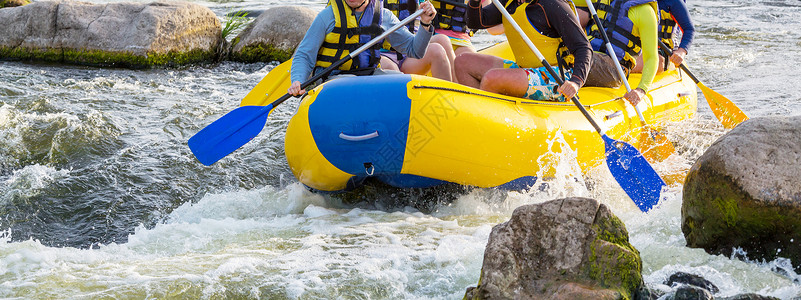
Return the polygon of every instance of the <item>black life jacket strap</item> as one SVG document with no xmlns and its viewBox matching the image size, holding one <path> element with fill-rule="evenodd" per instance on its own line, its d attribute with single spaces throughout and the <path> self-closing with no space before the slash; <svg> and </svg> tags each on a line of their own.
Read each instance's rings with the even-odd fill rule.
<svg viewBox="0 0 801 300">
<path fill-rule="evenodd" d="M 347 28 L 347 18 L 344 6 L 343 0 L 336 0 L 334 1 L 338 8 L 339 13 L 340 25 Z M 342 55 L 344 50 L 343 47 L 330 48 L 333 49 L 337 49 L 333 62 L 338 61 Z M 340 34 L 339 45 L 346 45 L 347 38 L 344 34 Z M 338 27 L 339 29 L 343 27 Z M 338 30 L 336 28 L 333 30 Z"/>
</svg>

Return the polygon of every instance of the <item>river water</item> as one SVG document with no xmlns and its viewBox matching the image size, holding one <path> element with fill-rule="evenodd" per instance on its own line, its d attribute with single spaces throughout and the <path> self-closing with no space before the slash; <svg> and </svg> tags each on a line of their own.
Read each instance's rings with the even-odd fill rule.
<svg viewBox="0 0 801 300">
<path fill-rule="evenodd" d="M 309 193 L 291 176 L 283 152 L 283 133 L 298 101 L 292 99 L 276 109 L 258 138 L 209 168 L 196 161 L 185 144 L 189 137 L 234 107 L 275 64 L 230 63 L 174 69 L 130 70 L 0 61 L 0 298 L 282 298 L 460 299 L 466 287 L 477 284 L 485 244 L 493 225 L 507 220 L 516 206 L 568 196 L 589 196 L 606 203 L 626 224 L 633 244 L 641 253 L 646 284 L 665 293 L 673 289 L 662 282 L 677 271 L 700 274 L 720 288 L 719 297 L 751 292 L 786 299 L 801 297 L 800 277 L 785 260 L 747 262 L 686 247 L 680 228 L 681 184 L 670 185 L 659 207 L 646 214 L 640 213 L 604 168 L 592 171 L 586 179 L 575 179 L 578 169 L 569 152 L 562 156 L 557 178 L 548 181 L 548 188 L 517 192 L 475 189 L 442 189 L 431 191 L 403 191 L 377 187 L 358 196 L 369 201 L 344 205 L 340 198 Z M 688 3 L 698 31 L 687 61 L 706 85 L 731 99 L 751 117 L 795 115 L 801 107 L 801 80 L 795 74 L 801 51 L 801 1 L 695 0 Z M 667 127 L 668 137 L 677 143 L 678 154 L 654 166 L 662 174 L 686 171 L 713 141 L 725 133 L 702 98 L 696 118 Z M 250 1 L 200 2 L 221 16 L 238 9 L 261 10 L 280 5 L 300 5 L 322 10 L 323 1 Z M 479 49 L 503 38 L 480 33 L 474 38 Z M 411 202 L 426 202 L 414 209 Z"/>
</svg>

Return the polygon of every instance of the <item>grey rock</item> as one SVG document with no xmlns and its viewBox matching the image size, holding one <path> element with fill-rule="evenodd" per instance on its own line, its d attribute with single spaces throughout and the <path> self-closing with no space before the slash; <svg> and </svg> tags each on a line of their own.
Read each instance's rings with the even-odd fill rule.
<svg viewBox="0 0 801 300">
<path fill-rule="evenodd" d="M 757 294 L 751 293 L 747 293 L 745 294 L 740 294 L 733 296 L 730 297 L 720 298 L 722 300 L 779 300 L 780 298 L 773 297 L 769 296 L 764 296 Z"/>
<path fill-rule="evenodd" d="M 652 289 L 647 286 L 648 285 L 643 284 L 637 291 L 632 299 L 637 300 L 654 300 L 658 299 L 665 294 L 665 293 L 658 290 Z"/>
<path fill-rule="evenodd" d="M 105 65 L 147 65 L 179 64 L 207 60 L 214 58 L 216 46 L 221 42 L 219 19 L 207 7 L 187 2 L 153 2 L 148 4 L 121 2 L 102 4 L 68 1 L 39 1 L 28 5 L 0 11 L 0 23 L 10 25 L 0 27 L 0 50 L 0 58 L 5 57 L 23 59 L 42 59 L 60 62 Z"/>
<path fill-rule="evenodd" d="M 742 123 L 713 143 L 696 162 L 689 172 L 684 186 L 682 210 L 682 231 L 689 247 L 702 248 L 709 253 L 731 256 L 734 248 L 743 248 L 747 259 L 771 261 L 781 257 L 790 259 L 797 271 L 801 265 L 801 167 L 801 116 L 789 117 L 765 117 L 751 119 Z"/>
<path fill-rule="evenodd" d="M 713 295 L 707 290 L 702 288 L 690 285 L 681 285 L 676 291 L 673 295 L 667 297 L 667 299 L 672 300 L 709 300 L 714 299 Z"/>
<path fill-rule="evenodd" d="M 266 62 L 275 60 L 284 61 L 289 59 L 309 28 L 317 13 L 313 10 L 305 7 L 295 6 L 279 6 L 264 11 L 233 40 L 232 59 L 239 61 L 252 62 L 262 61 Z"/>
<path fill-rule="evenodd" d="M 583 198 L 567 198 L 534 205 L 521 206 L 515 210 L 510 220 L 493 228 L 485 252 L 479 287 L 468 291 L 472 299 L 630 299 L 642 285 L 640 253 L 628 242 L 628 234 L 622 222 L 604 205 L 593 199 Z"/>
<path fill-rule="evenodd" d="M 714 294 L 719 293 L 719 288 L 711 282 L 702 277 L 698 275 L 681 272 L 673 273 L 664 284 L 670 286 L 676 286 L 682 284 L 690 285 L 705 289 Z"/>
<path fill-rule="evenodd" d="M 28 0 L 0 0 L 0 8 L 10 7 L 14 7 L 26 5 L 32 3 Z"/>
</svg>

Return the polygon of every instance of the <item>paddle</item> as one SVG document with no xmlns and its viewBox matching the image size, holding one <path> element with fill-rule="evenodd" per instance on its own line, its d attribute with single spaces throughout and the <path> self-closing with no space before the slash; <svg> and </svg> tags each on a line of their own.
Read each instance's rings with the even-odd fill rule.
<svg viewBox="0 0 801 300">
<path fill-rule="evenodd" d="M 643 126 L 639 140 L 645 157 L 652 162 L 664 160 L 675 152 L 672 142 L 665 137 L 660 131 L 649 126 L 644 118 L 640 109 L 637 105 L 633 105 Z M 624 72 L 616 56 L 610 40 L 603 26 L 591 1 L 586 1 L 591 14 L 601 33 L 605 46 L 615 65 L 619 75 L 622 79 L 627 91 L 630 92 L 631 88 Z"/>
<path fill-rule="evenodd" d="M 659 200 L 662 187 L 666 186 L 665 182 L 659 176 L 636 148 L 624 142 L 615 140 L 607 136 L 603 130 L 579 101 L 578 96 L 573 96 L 571 100 L 591 124 L 601 137 L 605 144 L 606 162 L 613 176 L 626 193 L 643 212 L 650 210 Z M 503 15 L 507 22 L 511 24 L 550 73 L 552 77 L 556 79 L 560 86 L 565 81 L 555 72 L 551 66 L 498 0 L 492 0 L 493 3 Z"/>
<path fill-rule="evenodd" d="M 742 122 L 749 119 L 745 113 L 741 110 L 730 100 L 701 83 L 699 79 L 693 75 L 687 67 L 682 62 L 679 66 L 697 85 L 703 93 L 711 109 L 718 120 L 722 123 L 725 128 L 730 129 Z M 667 53 L 668 57 L 672 56 L 672 51 L 661 41 L 659 41 L 660 48 Z"/>
<path fill-rule="evenodd" d="M 241 106 L 223 116 L 207 126 L 189 139 L 188 144 L 191 150 L 198 160 L 205 165 L 210 165 L 236 150 L 254 138 L 265 126 L 267 117 L 274 108 L 292 96 L 288 93 L 266 106 Z M 354 57 L 381 41 L 389 34 L 401 28 L 422 14 L 424 10 L 419 10 L 413 14 L 354 51 L 350 52 L 348 56 L 339 60 L 301 84 L 301 88 L 307 87 Z"/>
<path fill-rule="evenodd" d="M 291 59 L 273 68 L 241 101 L 240 106 L 248 106 L 250 105 L 263 106 L 279 98 L 291 85 L 290 76 L 290 72 L 292 61 Z"/>
</svg>

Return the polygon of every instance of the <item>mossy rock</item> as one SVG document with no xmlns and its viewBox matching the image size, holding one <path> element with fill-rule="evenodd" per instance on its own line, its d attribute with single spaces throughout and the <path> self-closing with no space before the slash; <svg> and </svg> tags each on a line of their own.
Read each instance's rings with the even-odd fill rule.
<svg viewBox="0 0 801 300">
<path fill-rule="evenodd" d="M 185 53 L 177 52 L 171 52 L 163 54 L 154 53 L 143 56 L 122 52 L 114 52 L 95 50 L 49 49 L 33 49 L 0 47 L 0 59 L 4 59 L 28 61 L 38 61 L 104 67 L 120 67 L 138 69 L 154 67 L 173 67 L 195 63 L 205 62 L 213 60 L 216 54 L 214 51 L 193 50 Z"/>
<path fill-rule="evenodd" d="M 108 67 L 143 68 L 157 66 L 176 66 L 214 60 L 221 39 L 219 18 L 208 8 L 200 5 L 182 1 L 149 3 L 119 2 L 100 4 L 72 1 L 61 2 L 51 1 L 37 1 L 28 5 L 11 9 L 11 13 L 0 14 L 0 24 L 11 24 L 0 28 L 0 59 L 38 61 Z"/>
<path fill-rule="evenodd" d="M 737 247 L 745 251 L 747 260 L 770 261 L 780 258 L 789 258 L 796 270 L 801 272 L 801 247 L 797 246 L 801 239 L 801 160 L 801 116 L 791 117 L 770 117 L 754 118 L 742 123 L 711 145 L 692 167 L 684 184 L 682 210 L 682 231 L 689 247 L 705 249 L 708 253 L 730 256 Z"/>
<path fill-rule="evenodd" d="M 15 7 L 22 6 L 32 3 L 28 0 L 0 0 L 0 8 L 11 7 Z"/>
<path fill-rule="evenodd" d="M 257 62 L 263 62 L 278 61 L 283 62 L 288 60 L 292 57 L 294 50 L 290 50 L 280 49 L 273 46 L 261 43 L 244 46 L 240 51 L 231 53 L 231 59 L 235 61 L 246 62 L 250 63 Z"/>
<path fill-rule="evenodd" d="M 514 212 L 510 220 L 494 227 L 487 245 L 478 286 L 467 291 L 464 298 L 475 299 L 633 299 L 644 284 L 641 273 L 642 264 L 639 252 L 630 244 L 625 226 L 606 206 L 593 199 L 585 198 L 564 198 L 540 204 L 520 206 Z"/>
<path fill-rule="evenodd" d="M 599 210 L 599 215 L 592 226 L 597 238 L 590 244 L 589 261 L 583 266 L 586 277 L 604 287 L 612 288 L 620 293 L 627 299 L 633 299 L 636 292 L 643 283 L 641 271 L 642 265 L 638 250 L 630 244 L 625 226 L 620 219 L 607 210 Z"/>
<path fill-rule="evenodd" d="M 268 9 L 247 26 L 231 43 L 231 60 L 245 62 L 255 62 L 286 61 L 290 58 L 310 27 L 317 13 L 309 8 L 298 6 L 279 6 Z"/>
</svg>

